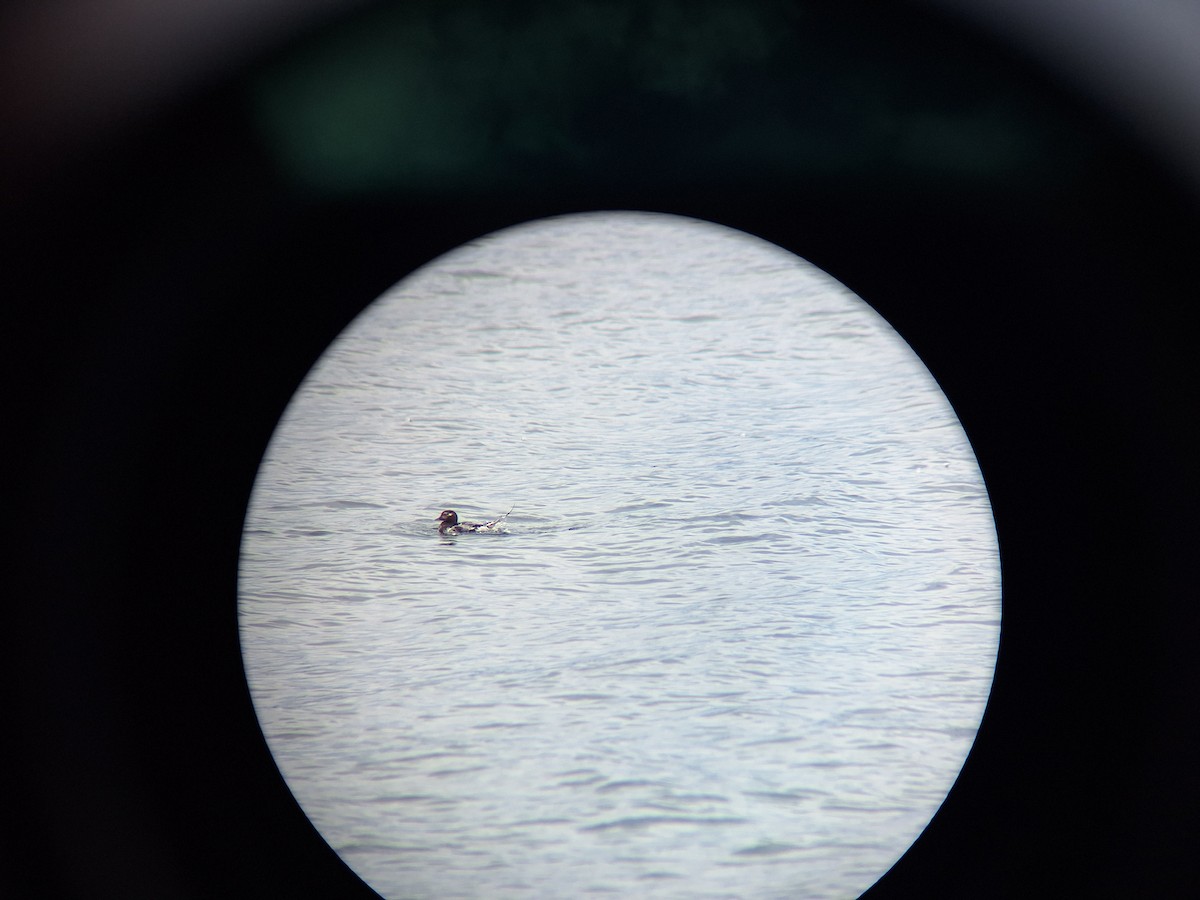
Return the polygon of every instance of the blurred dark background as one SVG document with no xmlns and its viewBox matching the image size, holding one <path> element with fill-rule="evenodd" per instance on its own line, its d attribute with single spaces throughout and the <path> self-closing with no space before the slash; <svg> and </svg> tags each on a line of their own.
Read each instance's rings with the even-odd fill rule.
<svg viewBox="0 0 1200 900">
<path fill-rule="evenodd" d="M 9 4 L 0 15 L 0 187 L 10 513 L 5 719 L 10 762 L 1 893 L 25 897 L 373 896 L 313 831 L 285 788 L 259 732 L 241 670 L 235 596 L 241 523 L 259 459 L 290 394 L 330 340 L 378 294 L 419 265 L 471 238 L 533 217 L 595 209 L 647 209 L 707 218 L 770 239 L 824 268 L 873 305 L 914 346 L 954 404 L 978 456 L 994 505 L 1003 561 L 1004 623 L 995 686 L 975 748 L 947 803 L 912 848 L 869 897 L 1194 896 L 1200 889 L 1195 580 L 1197 257 L 1200 213 L 1200 9 L 1172 2 L 717 2 L 414 2 L 50 0 Z"/>
</svg>

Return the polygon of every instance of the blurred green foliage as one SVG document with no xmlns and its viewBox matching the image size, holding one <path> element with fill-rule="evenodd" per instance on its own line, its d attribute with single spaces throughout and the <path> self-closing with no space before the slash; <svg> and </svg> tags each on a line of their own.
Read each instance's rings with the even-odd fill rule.
<svg viewBox="0 0 1200 900">
<path fill-rule="evenodd" d="M 252 89 L 253 112 L 267 147 L 290 178 L 321 194 L 519 190 L 524 184 L 569 183 L 796 181 L 840 173 L 935 174 L 973 181 L 1020 178 L 1043 184 L 1080 172 L 1080 146 L 1033 85 L 1016 77 L 1003 60 L 933 29 L 913 31 L 888 27 L 903 20 L 846 7 L 767 0 L 574 0 L 552 3 L 417 0 L 376 6 L 310 38 L 264 68 Z"/>
</svg>

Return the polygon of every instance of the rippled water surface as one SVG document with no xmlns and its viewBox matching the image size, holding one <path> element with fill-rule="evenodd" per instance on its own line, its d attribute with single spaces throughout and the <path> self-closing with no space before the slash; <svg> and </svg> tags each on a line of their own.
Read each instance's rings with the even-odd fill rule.
<svg viewBox="0 0 1200 900">
<path fill-rule="evenodd" d="M 713 225 L 664 215 L 600 214 L 534 222 L 470 244 L 410 277 L 364 313 L 330 349 L 294 398 L 270 445 L 253 494 L 243 546 L 240 617 L 246 671 L 265 736 L 294 794 L 327 841 L 385 898 L 620 897 L 852 897 L 868 887 L 908 848 L 945 797 L 972 743 L 991 683 L 1000 619 L 999 563 L 989 504 L 971 449 L 942 393 L 906 345 L 861 301 L 807 264 L 773 246 Z M 445 507 L 478 522 L 513 508 L 498 533 L 439 537 L 434 520 Z"/>
</svg>

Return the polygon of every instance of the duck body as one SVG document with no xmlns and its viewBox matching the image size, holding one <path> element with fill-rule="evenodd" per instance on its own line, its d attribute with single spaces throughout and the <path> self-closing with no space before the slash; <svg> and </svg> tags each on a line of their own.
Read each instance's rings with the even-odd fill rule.
<svg viewBox="0 0 1200 900">
<path fill-rule="evenodd" d="M 480 523 L 459 522 L 456 511 L 448 509 L 442 512 L 438 519 L 439 525 L 438 530 L 439 534 L 448 535 L 461 534 L 467 532 L 473 532 L 478 530 L 482 527 Z"/>
<path fill-rule="evenodd" d="M 460 522 L 456 512 L 450 508 L 442 512 L 437 520 L 439 524 L 438 533 L 444 535 L 456 535 L 470 532 L 487 531 L 499 524 L 507 517 L 508 513 L 490 522 L 482 523 Z"/>
</svg>

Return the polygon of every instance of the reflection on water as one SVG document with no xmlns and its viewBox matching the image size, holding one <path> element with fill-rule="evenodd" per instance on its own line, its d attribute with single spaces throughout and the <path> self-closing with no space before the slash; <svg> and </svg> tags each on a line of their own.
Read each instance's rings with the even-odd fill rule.
<svg viewBox="0 0 1200 900">
<path fill-rule="evenodd" d="M 902 341 L 860 300 L 791 255 L 733 231 L 676 217 L 611 213 L 535 222 L 468 245 L 408 279 L 356 321 L 308 377 L 275 435 L 255 487 L 243 548 L 240 616 L 246 670 L 266 738 L 294 794 L 329 843 L 384 897 L 573 897 L 591 891 L 642 897 L 847 897 L 863 891 L 901 855 L 940 805 L 970 748 L 991 683 L 1000 616 L 998 553 L 985 489 L 965 436 L 936 384 Z M 439 537 L 434 519 L 447 506 L 478 522 L 516 506 L 501 533 Z"/>
</svg>

